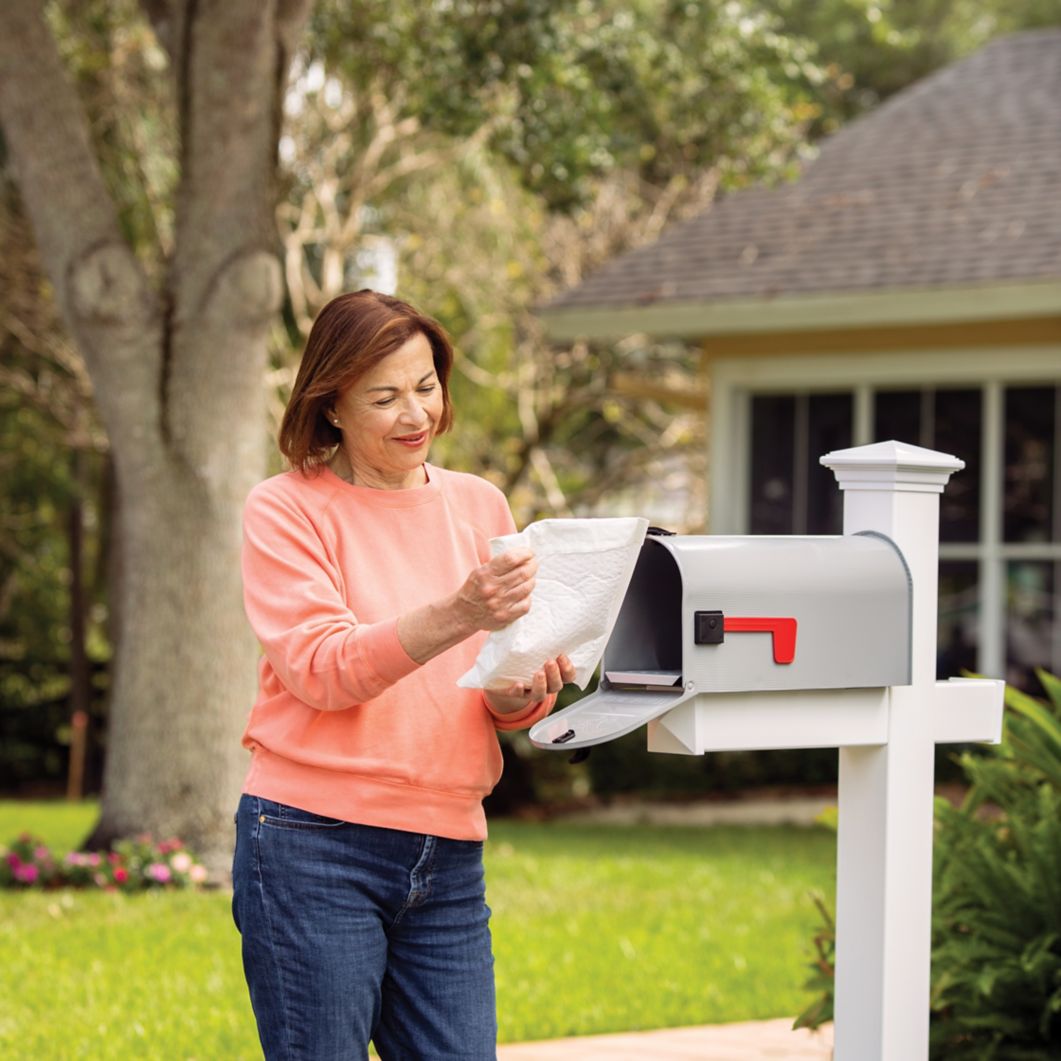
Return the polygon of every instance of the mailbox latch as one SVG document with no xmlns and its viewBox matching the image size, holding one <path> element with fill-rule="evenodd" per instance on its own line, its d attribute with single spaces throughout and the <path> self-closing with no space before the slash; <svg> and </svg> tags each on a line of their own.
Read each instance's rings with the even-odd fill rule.
<svg viewBox="0 0 1061 1061">
<path fill-rule="evenodd" d="M 694 644 L 701 645 L 721 644 L 724 640 L 724 613 L 718 609 L 709 611 L 694 611 Z"/>
</svg>

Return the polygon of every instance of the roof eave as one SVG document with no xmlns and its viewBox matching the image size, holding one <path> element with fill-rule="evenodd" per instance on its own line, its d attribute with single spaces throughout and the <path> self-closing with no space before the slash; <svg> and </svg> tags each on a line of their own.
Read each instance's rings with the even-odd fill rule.
<svg viewBox="0 0 1061 1061">
<path fill-rule="evenodd" d="M 1051 279 L 945 287 L 731 299 L 610 306 L 560 307 L 538 311 L 548 336 L 557 342 L 580 339 L 615 340 L 634 334 L 687 338 L 726 334 L 812 330 L 870 326 L 944 323 L 1043 316 L 1061 313 L 1061 277 Z"/>
</svg>

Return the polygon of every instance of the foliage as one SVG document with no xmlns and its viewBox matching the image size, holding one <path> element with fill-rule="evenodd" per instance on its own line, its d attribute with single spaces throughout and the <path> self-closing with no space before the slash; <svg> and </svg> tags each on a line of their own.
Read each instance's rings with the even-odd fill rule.
<svg viewBox="0 0 1061 1061">
<path fill-rule="evenodd" d="M 5 791 L 43 782 L 61 785 L 67 768 L 66 741 L 70 714 L 73 576 L 72 523 L 76 517 L 81 525 L 80 571 L 85 615 L 85 647 L 93 673 L 86 676 L 95 732 L 99 725 L 105 664 L 109 652 L 103 629 L 107 614 L 104 570 L 105 524 L 100 509 L 105 443 L 87 411 L 91 393 L 82 364 L 62 334 L 33 253 L 30 233 L 12 192 L 0 179 L 0 232 L 6 251 L 0 258 L 0 316 L 7 324 L 0 332 L 0 536 L 0 777 Z"/>
<path fill-rule="evenodd" d="M 814 41 L 813 57 L 830 74 L 820 85 L 819 99 L 821 112 L 814 132 L 826 134 L 884 99 L 943 66 L 977 50 L 994 37 L 1021 30 L 1061 25 L 1061 2 L 1057 0 L 764 0 L 764 6 L 778 19 L 781 30 Z"/>
<path fill-rule="evenodd" d="M 955 1059 L 1025 1058 L 1055 1056 L 1061 1051 L 1061 680 L 1039 671 L 1048 700 L 1041 702 L 1016 689 L 1007 689 L 1008 722 L 1005 739 L 994 756 L 963 756 L 963 766 L 973 786 L 962 808 L 939 807 L 940 843 L 938 853 L 933 955 L 934 965 L 932 1047 L 934 1056 Z M 997 807 L 1001 815 L 981 813 Z"/>
<path fill-rule="evenodd" d="M 516 169 L 525 187 L 552 209 L 569 209 L 590 200 L 595 180 L 616 169 L 633 167 L 655 185 L 725 161 L 736 170 L 774 175 L 779 141 L 800 137 L 787 111 L 809 84 L 822 78 L 803 39 L 783 37 L 755 3 L 737 0 L 724 4 L 670 0 L 580 0 L 574 3 L 551 0 L 464 0 L 428 6 L 413 0 L 361 0 L 353 4 L 324 0 L 316 9 L 310 56 L 321 60 L 360 94 L 372 90 L 405 100 L 405 108 L 426 131 L 464 139 L 489 126 L 489 149 Z"/>
<path fill-rule="evenodd" d="M 1061 680 L 1043 671 L 1037 672 L 1048 697 L 1042 702 L 1010 686 L 1006 691 L 1007 712 L 1002 743 L 985 754 L 962 753 L 961 764 L 971 787 L 961 808 L 937 800 L 934 881 L 931 1051 L 934 1058 L 982 1060 L 1056 1057 L 1061 1046 Z M 832 1008 L 831 955 L 829 949 L 830 915 L 822 908 L 823 929 L 816 938 L 819 958 L 807 987 L 821 994 L 796 1023 L 811 1028 L 828 1019 Z"/>
<path fill-rule="evenodd" d="M 804 984 L 805 988 L 817 994 L 815 1001 L 800 1014 L 794 1023 L 794 1028 L 817 1028 L 834 1019 L 833 990 L 835 979 L 836 935 L 835 921 L 827 901 L 822 894 L 813 894 L 812 899 L 819 915 L 819 926 L 812 939 L 814 950 L 814 958 L 810 964 L 811 975 Z"/>
<path fill-rule="evenodd" d="M 814 911 L 805 898 L 809 890 L 831 891 L 834 854 L 833 839 L 825 830 L 568 826 L 493 821 L 485 852 L 502 1042 L 513 1042 L 570 1032 L 583 1034 L 781 1016 L 798 1006 L 801 942 L 812 929 Z M 261 1055 L 241 968 L 239 938 L 232 922 L 229 895 L 221 891 L 155 889 L 134 894 L 85 890 L 0 892 L 0 996 L 6 1001 L 0 1028 L 0 1055 L 13 1057 L 176 1058 L 247 1058 Z M 82 805 L 80 827 L 68 821 L 69 807 L 33 808 L 38 830 L 55 846 L 91 826 L 92 806 Z M 0 801 L 0 834 L 9 835 L 23 805 Z"/>
<path fill-rule="evenodd" d="M 133 892 L 149 888 L 182 888 L 205 883 L 207 871 L 177 838 L 156 842 L 147 834 L 117 843 L 112 850 L 90 852 L 70 851 L 60 860 L 40 837 L 24 832 L 6 848 L 0 848 L 0 887 L 49 889 L 60 888 L 98 888 L 109 891 Z"/>
</svg>

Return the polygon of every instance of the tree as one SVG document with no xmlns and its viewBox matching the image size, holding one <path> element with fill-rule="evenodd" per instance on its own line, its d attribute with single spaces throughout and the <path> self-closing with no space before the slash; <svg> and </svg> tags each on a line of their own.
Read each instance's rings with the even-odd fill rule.
<svg viewBox="0 0 1061 1061">
<path fill-rule="evenodd" d="M 821 116 L 814 133 L 826 133 L 943 66 L 979 49 L 994 37 L 1022 30 L 1061 25 L 1061 0 L 762 0 L 762 7 L 771 13 L 784 33 L 799 36 L 811 42 L 816 59 L 832 74 L 821 86 L 820 100 Z"/>
<path fill-rule="evenodd" d="M 292 50 L 308 13 L 309 0 L 189 2 L 185 0 L 145 0 L 144 8 L 166 53 L 179 146 L 172 249 L 158 246 L 150 263 L 137 258 L 103 177 L 86 119 L 45 16 L 62 17 L 35 0 L 11 0 L 0 8 L 0 127 L 38 248 L 68 332 L 85 359 L 116 468 L 122 579 L 103 805 L 93 844 L 134 832 L 179 833 L 217 864 L 228 845 L 231 812 L 244 763 L 238 737 L 253 694 L 255 646 L 242 614 L 239 577 L 239 510 L 246 493 L 263 472 L 262 423 L 267 331 L 281 302 L 282 282 L 275 251 L 276 156 L 282 100 Z"/>
</svg>

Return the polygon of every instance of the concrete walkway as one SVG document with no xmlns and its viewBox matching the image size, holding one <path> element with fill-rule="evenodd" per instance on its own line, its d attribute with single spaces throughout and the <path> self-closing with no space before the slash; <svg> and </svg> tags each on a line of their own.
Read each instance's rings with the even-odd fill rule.
<svg viewBox="0 0 1061 1061">
<path fill-rule="evenodd" d="M 828 1025 L 816 1032 L 791 1030 L 791 1019 L 764 1021 L 584 1037 L 500 1046 L 497 1052 L 498 1061 L 830 1061 L 833 1043 L 832 1026 Z"/>
</svg>

